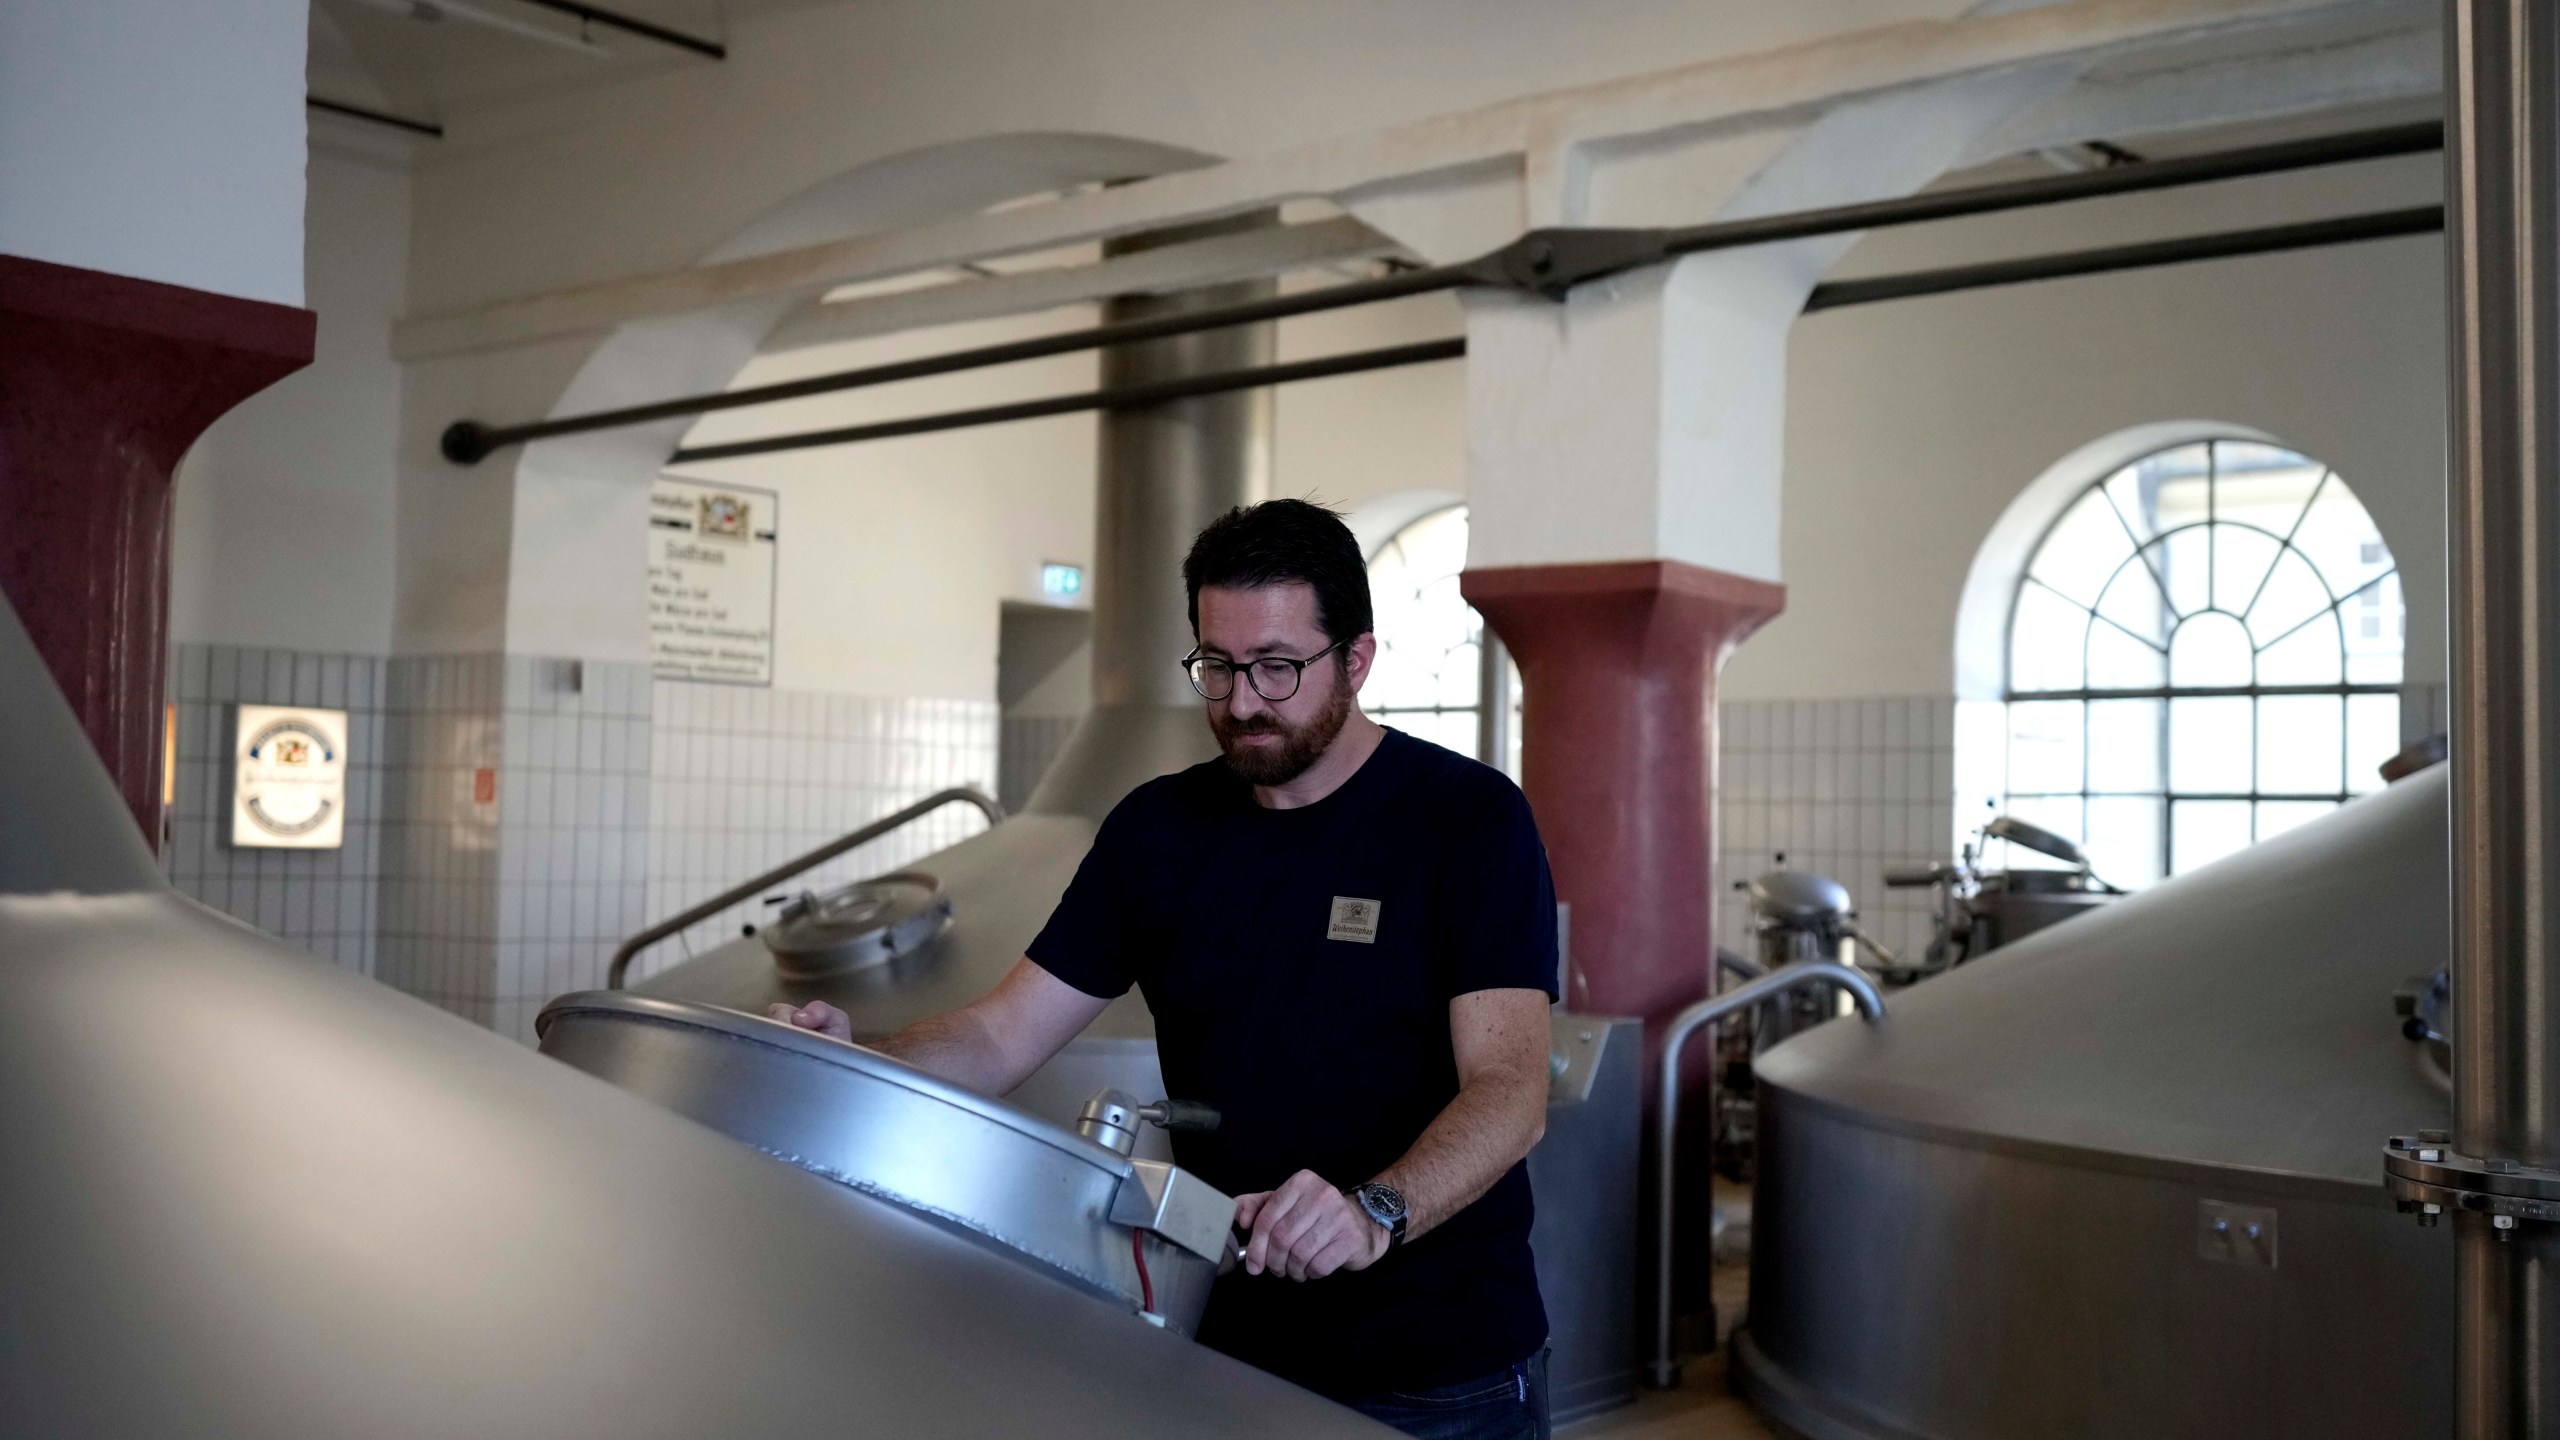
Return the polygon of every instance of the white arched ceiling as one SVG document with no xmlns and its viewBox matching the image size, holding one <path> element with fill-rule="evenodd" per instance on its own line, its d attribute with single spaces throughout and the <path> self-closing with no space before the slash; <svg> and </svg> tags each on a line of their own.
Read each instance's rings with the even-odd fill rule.
<svg viewBox="0 0 2560 1440">
<path fill-rule="evenodd" d="M 504 647 L 511 652 L 639 663 L 647 661 L 644 549 L 646 489 L 694 421 L 690 417 L 536 442 L 515 455 Z M 1077 132 L 993 136 L 936 146 L 865 164 L 783 203 L 702 257 L 710 263 L 972 213 L 1009 200 L 1209 164 L 1215 156 L 1141 140 Z M 762 340 L 801 300 L 767 299 L 622 327 L 597 343 L 546 413 L 557 417 L 725 388 L 754 356 Z"/>
</svg>

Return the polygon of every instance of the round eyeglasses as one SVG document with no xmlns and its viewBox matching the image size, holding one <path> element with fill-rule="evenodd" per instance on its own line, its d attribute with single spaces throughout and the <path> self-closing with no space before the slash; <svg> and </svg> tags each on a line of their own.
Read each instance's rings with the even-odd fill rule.
<svg viewBox="0 0 2560 1440">
<path fill-rule="evenodd" d="M 1205 700 L 1218 701 L 1231 697 L 1238 671 L 1244 672 L 1254 693 L 1267 702 L 1279 703 L 1291 699 L 1301 686 L 1305 668 L 1344 648 L 1349 642 L 1337 642 L 1312 655 L 1296 659 L 1268 655 L 1239 666 L 1227 660 L 1195 653 L 1181 662 L 1194 688 Z"/>
</svg>

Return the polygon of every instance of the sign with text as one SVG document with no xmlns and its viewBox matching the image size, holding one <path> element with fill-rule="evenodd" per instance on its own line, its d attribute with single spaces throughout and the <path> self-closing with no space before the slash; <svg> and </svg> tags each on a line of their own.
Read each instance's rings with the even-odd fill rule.
<svg viewBox="0 0 2560 1440">
<path fill-rule="evenodd" d="M 235 847 L 328 849 L 342 847 L 344 832 L 347 712 L 338 710 L 244 704 L 237 707 L 234 748 L 234 809 L 231 839 Z"/>
<path fill-rule="evenodd" d="M 661 678 L 770 687 L 773 682 L 773 621 L 776 575 L 778 498 L 773 492 L 663 477 L 652 483 L 649 511 L 649 617 L 654 674 Z"/>
</svg>

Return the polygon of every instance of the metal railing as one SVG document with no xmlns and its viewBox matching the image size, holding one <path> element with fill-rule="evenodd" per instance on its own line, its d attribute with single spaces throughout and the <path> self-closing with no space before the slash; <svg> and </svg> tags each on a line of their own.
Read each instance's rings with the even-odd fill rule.
<svg viewBox="0 0 2560 1440">
<path fill-rule="evenodd" d="M 1719 945 L 1715 954 L 1717 968 L 1723 974 L 1747 981 L 1759 979 L 1769 973 L 1768 967 L 1761 962 Z"/>
<path fill-rule="evenodd" d="M 1709 1029 L 1726 1018 L 1807 986 L 1825 983 L 1847 992 L 1869 1024 L 1881 1021 L 1886 1013 L 1881 992 L 1871 977 L 1851 967 L 1832 962 L 1804 962 L 1783 967 L 1688 1007 L 1676 1016 L 1665 1033 L 1661 1050 L 1656 1122 L 1657 1202 L 1657 1277 L 1655 1355 L 1649 1367 L 1649 1382 L 1660 1389 L 1678 1386 L 1680 1372 L 1673 1333 L 1673 1242 L 1680 1063 L 1687 1041 L 1701 1029 Z"/>
<path fill-rule="evenodd" d="M 630 963 L 643 950 L 770 887 L 898 829 L 952 802 L 972 804 L 985 815 L 991 826 L 1005 819 L 1004 808 L 993 798 L 976 788 L 963 786 L 942 790 L 712 897 L 633 936 L 614 952 L 606 977 L 607 989 L 622 989 Z"/>
</svg>

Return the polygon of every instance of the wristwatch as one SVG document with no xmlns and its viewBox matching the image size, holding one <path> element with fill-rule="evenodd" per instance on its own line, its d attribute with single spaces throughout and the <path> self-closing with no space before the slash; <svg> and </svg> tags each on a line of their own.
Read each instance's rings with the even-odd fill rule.
<svg viewBox="0 0 2560 1440">
<path fill-rule="evenodd" d="M 1404 1197 L 1393 1186 L 1374 1181 L 1359 1186 L 1348 1193 L 1371 1219 L 1389 1231 L 1388 1249 L 1392 1250 L 1403 1242 L 1407 1231 L 1408 1210 Z"/>
</svg>

